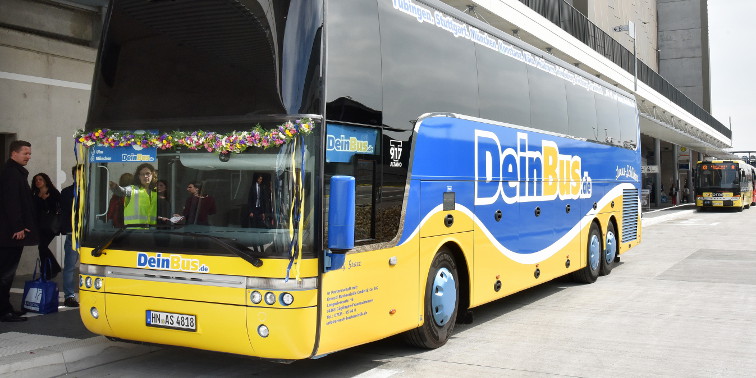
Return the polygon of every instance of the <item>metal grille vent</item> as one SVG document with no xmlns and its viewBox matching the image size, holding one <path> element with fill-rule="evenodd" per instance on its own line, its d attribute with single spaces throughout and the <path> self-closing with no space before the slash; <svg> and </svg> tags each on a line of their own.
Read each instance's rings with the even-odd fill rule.
<svg viewBox="0 0 756 378">
<path fill-rule="evenodd" d="M 622 236 L 621 240 L 623 244 L 637 239 L 639 208 L 638 189 L 625 189 L 623 192 L 623 207 L 622 230 Z"/>
</svg>

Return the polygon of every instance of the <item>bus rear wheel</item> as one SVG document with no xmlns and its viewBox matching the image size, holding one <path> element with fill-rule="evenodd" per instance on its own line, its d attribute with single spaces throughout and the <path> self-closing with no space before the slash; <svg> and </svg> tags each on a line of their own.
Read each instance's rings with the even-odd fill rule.
<svg viewBox="0 0 756 378">
<path fill-rule="evenodd" d="M 588 235 L 586 248 L 587 264 L 584 268 L 573 273 L 572 276 L 575 281 L 583 283 L 592 283 L 596 281 L 599 275 L 602 257 L 601 248 L 601 235 L 598 227 L 594 221 L 590 227 Z"/>
<path fill-rule="evenodd" d="M 613 268 L 616 263 L 616 258 L 618 255 L 617 241 L 615 228 L 613 223 L 609 222 L 607 229 L 605 243 L 604 242 L 605 248 L 602 254 L 600 275 L 606 275 L 610 274 Z"/>
<path fill-rule="evenodd" d="M 424 322 L 422 326 L 405 333 L 405 339 L 409 344 L 426 349 L 435 349 L 445 344 L 449 338 L 455 325 L 457 316 L 459 299 L 459 284 L 457 278 L 456 264 L 450 252 L 442 248 L 435 256 L 429 270 L 424 299 Z"/>
</svg>

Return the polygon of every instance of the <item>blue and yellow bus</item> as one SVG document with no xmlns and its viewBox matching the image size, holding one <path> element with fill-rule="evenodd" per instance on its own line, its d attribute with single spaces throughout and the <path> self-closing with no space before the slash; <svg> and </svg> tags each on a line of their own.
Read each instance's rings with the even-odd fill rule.
<svg viewBox="0 0 756 378">
<path fill-rule="evenodd" d="M 754 171 L 752 166 L 741 160 L 707 160 L 697 162 L 695 187 L 696 203 L 697 210 L 701 211 L 717 208 L 733 208 L 739 211 L 750 208 L 754 203 Z"/>
<path fill-rule="evenodd" d="M 638 112 L 632 95 L 436 0 L 282 0 L 263 4 L 251 0 L 150 2 L 139 0 L 114 0 L 109 8 L 96 66 L 87 124 L 77 135 L 79 156 L 86 169 L 79 186 L 80 299 L 82 320 L 90 331 L 116 339 L 182 346 L 282 360 L 314 358 L 400 333 L 416 347 L 437 348 L 448 341 L 458 319 L 469 320 L 470 309 L 567 274 L 585 284 L 610 273 L 621 255 L 640 243 L 639 184 L 640 160 Z"/>
</svg>

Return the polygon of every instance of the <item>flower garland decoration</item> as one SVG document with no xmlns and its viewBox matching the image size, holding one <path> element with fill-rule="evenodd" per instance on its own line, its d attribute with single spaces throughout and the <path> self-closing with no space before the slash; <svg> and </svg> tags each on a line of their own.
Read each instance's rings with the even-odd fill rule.
<svg viewBox="0 0 756 378">
<path fill-rule="evenodd" d="M 264 149 L 280 146 L 289 142 L 299 135 L 307 135 L 311 133 L 314 127 L 313 121 L 307 117 L 293 122 L 288 121 L 271 129 L 265 129 L 258 123 L 252 130 L 239 132 L 235 131 L 226 134 L 200 130 L 191 132 L 181 131 L 176 131 L 168 133 L 154 134 L 147 132 L 140 133 L 102 129 L 92 132 L 86 132 L 79 129 L 74 135 L 75 140 L 88 148 L 94 145 L 113 147 L 140 146 L 144 148 L 153 147 L 163 150 L 179 147 L 185 147 L 191 150 L 205 150 L 222 154 L 242 152 L 251 146 Z"/>
</svg>

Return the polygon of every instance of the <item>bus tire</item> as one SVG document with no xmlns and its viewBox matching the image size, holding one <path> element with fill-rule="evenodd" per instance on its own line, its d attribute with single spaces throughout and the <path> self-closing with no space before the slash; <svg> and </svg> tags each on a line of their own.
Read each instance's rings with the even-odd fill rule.
<svg viewBox="0 0 756 378">
<path fill-rule="evenodd" d="M 456 322 L 459 299 L 459 286 L 456 265 L 452 255 L 448 250 L 442 249 L 435 256 L 429 270 L 424 299 L 424 325 L 405 333 L 405 340 L 411 345 L 422 348 L 433 349 L 440 347 L 446 343 L 452 332 Z"/>
<path fill-rule="evenodd" d="M 596 281 L 600 273 L 601 259 L 601 235 L 598 227 L 595 222 L 592 222 L 589 231 L 586 246 L 587 265 L 583 268 L 573 273 L 572 276 L 575 281 L 583 283 L 592 283 Z"/>
<path fill-rule="evenodd" d="M 613 223 L 609 222 L 607 227 L 606 236 L 604 244 L 605 247 L 602 253 L 601 266 L 600 271 L 600 275 L 606 275 L 610 274 L 615 264 L 616 258 L 618 255 L 617 241 L 615 228 Z"/>
</svg>

